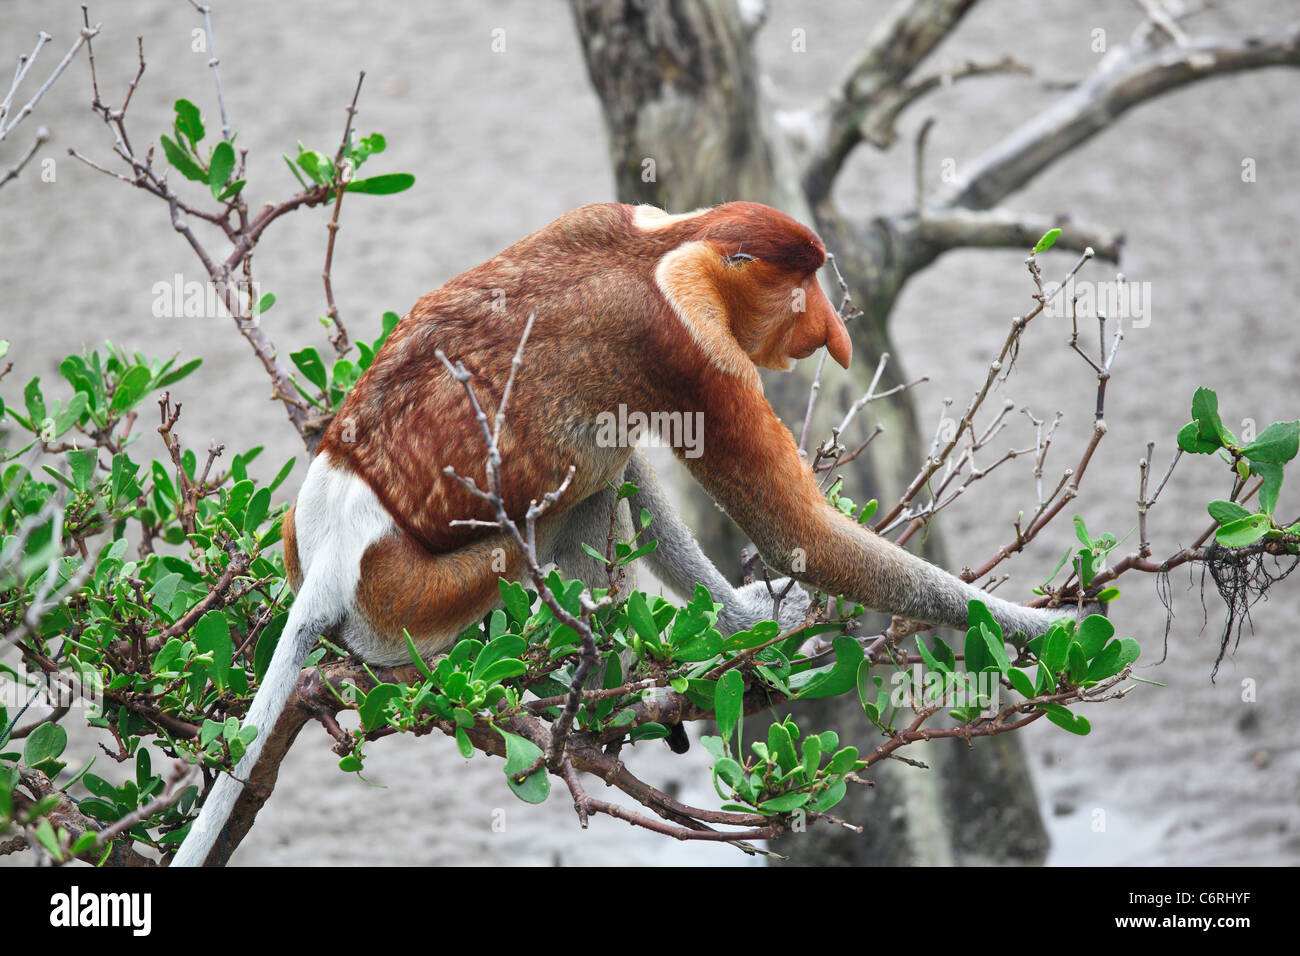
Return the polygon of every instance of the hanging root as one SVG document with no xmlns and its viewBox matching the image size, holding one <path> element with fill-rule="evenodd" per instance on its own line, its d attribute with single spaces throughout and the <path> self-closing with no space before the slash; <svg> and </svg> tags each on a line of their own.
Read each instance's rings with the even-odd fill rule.
<svg viewBox="0 0 1300 956">
<path fill-rule="evenodd" d="M 1221 637 L 1219 651 L 1211 675 L 1212 682 L 1226 654 L 1230 640 L 1234 654 L 1239 643 L 1244 625 L 1251 622 L 1250 610 L 1274 584 L 1286 578 L 1300 562 L 1300 556 L 1290 555 L 1283 557 L 1252 548 L 1228 549 L 1211 543 L 1206 563 L 1219 594 L 1227 606 L 1228 614 Z M 1283 568 L 1283 560 L 1289 560 L 1289 565 Z"/>
</svg>

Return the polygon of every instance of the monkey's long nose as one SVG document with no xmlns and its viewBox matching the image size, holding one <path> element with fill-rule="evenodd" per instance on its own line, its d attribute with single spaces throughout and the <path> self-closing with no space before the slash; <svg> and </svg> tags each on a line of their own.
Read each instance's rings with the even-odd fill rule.
<svg viewBox="0 0 1300 956">
<path fill-rule="evenodd" d="M 846 370 L 849 366 L 852 355 L 852 341 L 843 322 L 837 311 L 831 310 L 831 318 L 827 320 L 827 334 L 826 347 L 832 358 Z"/>
</svg>

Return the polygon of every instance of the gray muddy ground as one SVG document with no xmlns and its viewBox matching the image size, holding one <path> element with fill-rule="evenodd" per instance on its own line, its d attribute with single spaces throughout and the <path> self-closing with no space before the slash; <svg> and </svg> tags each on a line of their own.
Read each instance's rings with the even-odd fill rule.
<svg viewBox="0 0 1300 956">
<path fill-rule="evenodd" d="M 294 186 L 279 156 L 298 140 L 331 151 L 359 68 L 368 71 L 359 126 L 384 131 L 391 146 L 375 167 L 415 172 L 418 186 L 395 200 L 358 197 L 346 207 L 333 278 L 344 318 L 357 333 L 574 205 L 613 198 L 603 130 L 566 6 L 558 3 L 216 3 L 218 47 L 231 122 L 250 151 L 252 200 L 286 196 Z M 1219 387 L 1228 425 L 1297 417 L 1300 339 L 1295 330 L 1300 283 L 1292 225 L 1300 206 L 1300 76 L 1277 70 L 1216 80 L 1138 108 L 1011 200 L 1010 207 L 1110 224 L 1128 233 L 1123 272 L 1150 290 L 1148 324 L 1127 334 L 1107 396 L 1107 435 L 1076 506 L 1092 527 L 1126 533 L 1135 523 L 1136 463 L 1151 438 L 1162 468 L 1197 384 Z M 1297 620 L 1300 579 L 1280 586 L 1211 684 L 1222 606 L 1210 590 L 1204 626 L 1199 577 L 1171 580 L 1176 612 L 1165 661 L 1157 666 L 1166 619 L 1151 579 L 1126 580 L 1114 620 L 1147 647 L 1140 675 L 1167 684 L 1091 710 L 1093 735 L 1079 740 L 1042 721 L 1024 734 L 1058 864 L 1300 863 Z M 41 121 L 52 127 L 53 183 L 30 171 L 0 192 L 0 326 L 17 369 L 0 387 L 11 401 L 32 374 L 53 380 L 65 352 L 106 339 L 150 352 L 205 356 L 205 366 L 181 388 L 183 438 L 200 449 L 214 437 L 233 449 L 264 442 L 263 478 L 290 454 L 302 455 L 244 342 L 215 320 L 153 318 L 153 284 L 199 273 L 159 202 L 67 159 L 67 146 L 110 162 L 110 142 L 89 111 L 85 61 L 77 62 L 0 154 L 6 170 Z M 562 793 L 537 808 L 518 803 L 503 785 L 498 761 L 478 756 L 466 766 L 448 740 L 393 739 L 370 747 L 369 785 L 338 772 L 323 733 L 307 728 L 238 863 L 746 863 L 727 847 L 680 845 L 601 818 L 581 832 Z M 917 390 L 924 420 L 937 420 L 943 396 L 963 403 L 1031 289 L 1018 251 L 951 253 L 907 287 L 893 319 L 908 372 L 938 380 Z M 149 68 L 130 110 L 137 141 L 156 141 L 178 95 L 196 100 L 214 127 L 214 98 L 205 55 L 190 49 L 196 15 L 179 0 L 93 5 L 105 28 L 95 45 L 101 83 L 115 100 L 135 70 L 134 36 L 144 34 Z M 1078 78 L 1096 62 L 1095 29 L 1121 43 L 1139 17 L 1137 4 L 990 1 L 977 8 L 935 62 L 1015 54 L 1050 79 Z M 789 108 L 811 101 L 840 74 L 885 4 L 778 2 L 760 41 L 773 99 Z M 963 163 L 1054 96 L 1032 79 L 1004 77 L 965 82 L 932 97 L 903 121 L 904 143 L 930 113 L 939 118 L 927 147 L 937 187 L 941 160 Z M 256 253 L 261 285 L 280 297 L 265 326 L 283 351 L 325 342 L 318 325 L 326 214 L 312 210 L 276 225 Z M 1048 474 L 1076 458 L 1091 417 L 1094 385 L 1057 321 L 1033 328 L 1008 395 L 1042 417 L 1067 412 Z M 975 487 L 944 524 L 953 559 L 976 563 L 1008 537 L 1015 512 L 1035 502 L 1029 468 L 1009 466 Z M 1225 486 L 1205 458 L 1183 462 L 1150 520 L 1158 555 L 1185 545 L 1206 522 L 1204 504 Z M 911 204 L 911 148 L 883 155 L 861 150 L 839 180 L 839 201 L 863 215 Z M 0 56 L 16 57 L 43 27 L 62 49 L 80 20 L 77 2 L 12 0 L 0 7 Z M 635 754 L 636 766 L 690 798 L 711 800 L 700 747 L 678 759 L 656 743 Z M 1243 31 L 1295 18 L 1294 3 L 1239 3 L 1191 21 L 1192 29 Z M 1064 523 L 1032 558 L 1018 560 L 1004 593 L 1023 594 L 1074 538 Z M 1030 435 L 1021 416 L 1007 438 L 1022 446 Z M 1064 273 L 1070 257 L 1046 255 L 1049 274 Z M 806 30 L 807 52 L 791 51 L 793 29 Z M 1295 512 L 1295 487 L 1285 487 L 1281 514 Z M 491 52 L 495 28 L 505 29 L 506 52 Z M 1254 160 L 1256 182 L 1242 182 L 1245 159 Z M 1113 270 L 1098 264 L 1085 275 L 1106 280 Z M 145 440 L 136 455 L 160 454 Z"/>
</svg>

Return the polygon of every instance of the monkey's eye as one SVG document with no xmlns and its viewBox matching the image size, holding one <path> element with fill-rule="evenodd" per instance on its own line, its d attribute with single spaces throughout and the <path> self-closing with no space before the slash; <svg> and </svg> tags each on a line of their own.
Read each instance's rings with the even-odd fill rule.
<svg viewBox="0 0 1300 956">
<path fill-rule="evenodd" d="M 755 257 L 742 252 L 737 252 L 722 259 L 726 265 L 740 265 L 746 262 L 755 261 Z"/>
</svg>

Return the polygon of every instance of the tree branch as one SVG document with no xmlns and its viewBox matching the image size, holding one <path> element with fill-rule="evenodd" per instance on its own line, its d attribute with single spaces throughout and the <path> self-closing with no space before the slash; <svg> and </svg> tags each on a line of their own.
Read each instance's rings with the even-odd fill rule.
<svg viewBox="0 0 1300 956">
<path fill-rule="evenodd" d="M 978 76 L 1013 73 L 1032 75 L 1032 68 L 1007 56 L 989 64 L 968 61 L 958 66 L 943 70 L 890 92 L 866 112 L 859 126 L 861 137 L 880 149 L 890 149 L 896 138 L 896 122 L 902 112 L 926 95 L 961 79 Z"/>
<path fill-rule="evenodd" d="M 976 0 L 903 0 L 889 11 L 872 32 L 863 55 L 816 113 L 816 124 L 823 132 L 823 141 L 815 148 L 805 165 L 802 177 L 805 190 L 813 204 L 825 197 L 846 157 L 863 138 L 863 120 L 885 95 L 895 95 L 902 82 L 916 67 L 951 32 Z"/>
<path fill-rule="evenodd" d="M 1072 223 L 1065 216 L 1058 219 L 1029 214 L 1021 215 L 1001 210 L 990 211 L 948 208 L 926 213 L 921 219 L 908 215 L 898 224 L 900 232 L 910 240 L 919 261 L 908 271 L 915 271 L 942 252 L 961 247 L 1008 247 L 1030 249 L 1050 229 L 1058 227 L 1063 231 L 1055 243 L 1056 248 L 1082 253 L 1090 246 L 1102 260 L 1117 262 L 1123 245 L 1124 235 L 1112 229 Z"/>
<path fill-rule="evenodd" d="M 1057 160 L 1100 131 L 1110 127 L 1118 117 L 1131 108 L 1178 87 L 1212 77 L 1273 66 L 1300 66 L 1300 24 L 1265 36 L 1234 39 L 1203 38 L 1150 50 L 1120 47 L 1104 58 L 1092 75 L 1039 114 L 1033 117 L 967 166 L 966 171 L 942 204 L 987 210 L 1023 186 Z"/>
</svg>

